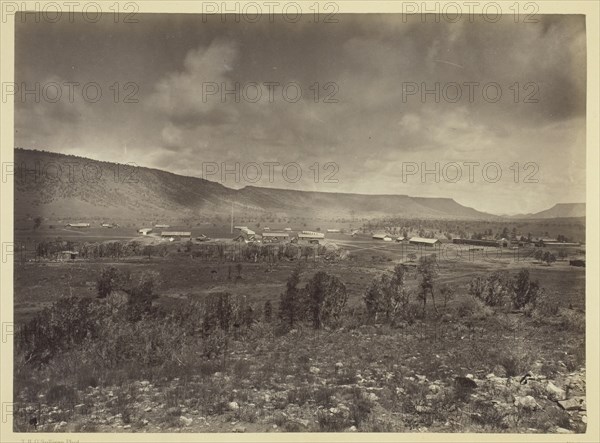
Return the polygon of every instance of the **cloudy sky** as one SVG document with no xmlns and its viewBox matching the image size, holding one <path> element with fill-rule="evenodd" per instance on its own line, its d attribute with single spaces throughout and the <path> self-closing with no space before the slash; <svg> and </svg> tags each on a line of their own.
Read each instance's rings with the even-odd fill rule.
<svg viewBox="0 0 600 443">
<path fill-rule="evenodd" d="M 493 213 L 523 213 L 540 211 L 560 202 L 585 202 L 585 134 L 586 40 L 584 16 L 539 16 L 539 23 L 514 23 L 512 15 L 492 24 L 481 20 L 438 23 L 394 15 L 337 15 L 337 23 L 313 23 L 310 15 L 293 24 L 277 18 L 254 23 L 199 16 L 201 15 L 137 15 L 138 23 L 114 23 L 111 16 L 94 24 L 65 20 L 55 23 L 16 20 L 16 55 L 15 80 L 22 90 L 40 84 L 41 95 L 17 96 L 15 108 L 15 145 L 164 169 L 178 174 L 202 176 L 235 188 L 254 185 L 335 192 L 450 197 L 467 206 Z M 220 174 L 223 165 L 232 170 L 238 163 L 241 177 Z M 440 172 L 421 176 L 422 169 L 435 170 L 437 162 Z M 96 90 L 92 81 L 102 89 L 102 96 L 95 100 Z M 274 161 L 272 181 L 266 163 Z M 237 103 L 235 94 L 220 94 L 239 87 Z M 282 166 L 297 163 L 284 174 Z M 261 165 L 260 180 L 254 164 Z M 63 94 L 57 99 L 57 84 Z M 423 90 L 440 91 L 424 95 Z"/>
</svg>

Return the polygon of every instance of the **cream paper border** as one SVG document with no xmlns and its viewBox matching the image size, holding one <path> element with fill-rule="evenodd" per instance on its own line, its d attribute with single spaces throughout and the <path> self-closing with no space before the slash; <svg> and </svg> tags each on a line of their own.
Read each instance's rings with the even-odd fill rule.
<svg viewBox="0 0 600 443">
<path fill-rule="evenodd" d="M 2 246 L 2 258 L 0 276 L 0 320 L 2 327 L 2 339 L 0 343 L 0 399 L 3 413 L 0 422 L 0 442 L 12 443 L 43 442 L 190 442 L 194 441 L 227 442 L 233 441 L 254 442 L 288 441 L 293 442 L 360 442 L 364 441 L 383 442 L 409 441 L 432 442 L 442 441 L 453 442 L 600 442 L 599 421 L 600 416 L 599 401 L 600 392 L 599 379 L 599 241 L 599 114 L 599 36 L 600 1 L 520 1 L 520 7 L 527 3 L 533 3 L 539 7 L 537 14 L 585 14 L 587 41 L 587 140 L 586 198 L 587 216 L 586 241 L 587 247 L 586 300 L 587 430 L 586 434 L 551 435 L 547 434 L 519 434 L 387 433 L 263 433 L 247 434 L 135 433 L 12 433 L 12 417 L 5 417 L 6 406 L 12 403 L 13 359 L 13 344 L 11 334 L 13 323 L 13 262 L 8 254 L 13 243 L 13 180 L 3 172 L 0 193 L 0 239 Z M 432 2 L 373 1 L 352 0 L 334 2 L 339 8 L 338 13 L 372 13 L 376 12 L 401 13 L 408 2 L 417 5 L 421 11 L 450 3 L 458 3 L 464 12 L 470 7 L 477 13 L 490 3 L 496 3 L 504 13 L 512 13 L 510 8 L 517 2 L 512 0 L 461 2 Z M 3 169 L 14 160 L 14 100 L 10 98 L 0 105 L 0 161 Z M 0 24 L 0 79 L 3 84 L 14 81 L 14 19 L 4 20 L 4 12 Z M 139 8 L 138 13 L 202 13 L 202 1 L 133 1 Z M 7 3 L 17 4 L 19 9 L 33 9 L 36 3 L 42 7 L 50 1 L 20 1 L 8 2 L 0 0 L 3 12 Z M 311 7 L 317 0 L 295 0 L 305 13 L 312 13 Z M 99 0 L 104 12 L 116 1 Z M 242 6 L 249 1 L 230 2 L 216 1 L 218 5 L 238 3 Z M 86 2 L 82 1 L 73 10 L 81 11 Z M 280 0 L 282 6 L 293 1 Z M 65 1 L 57 1 L 58 5 L 65 5 Z M 267 1 L 256 1 L 263 6 Z"/>
</svg>

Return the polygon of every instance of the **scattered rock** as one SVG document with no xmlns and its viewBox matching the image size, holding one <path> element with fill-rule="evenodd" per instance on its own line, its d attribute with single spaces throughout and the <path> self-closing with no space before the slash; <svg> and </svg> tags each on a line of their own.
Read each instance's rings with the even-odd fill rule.
<svg viewBox="0 0 600 443">
<path fill-rule="evenodd" d="M 55 431 L 58 431 L 66 427 L 68 422 L 62 421 L 61 422 L 56 424 L 54 428 Z"/>
<path fill-rule="evenodd" d="M 517 396 L 514 401 L 514 405 L 518 407 L 522 407 L 524 409 L 531 410 L 535 410 L 539 408 L 539 406 L 534 397 L 533 397 L 529 395 L 521 397 Z"/>
<path fill-rule="evenodd" d="M 293 420 L 294 422 L 299 424 L 305 428 L 308 428 L 310 421 L 306 419 L 297 418 Z"/>
<path fill-rule="evenodd" d="M 435 384 L 431 384 L 428 389 L 433 393 L 438 393 L 441 389 L 439 385 Z"/>
<path fill-rule="evenodd" d="M 313 374 L 318 374 L 320 373 L 320 369 L 317 367 L 312 366 L 311 368 L 310 366 L 309 372 Z"/>
<path fill-rule="evenodd" d="M 357 430 L 356 426 L 352 425 L 354 426 L 349 427 L 347 430 L 349 432 L 356 432 Z"/>
<path fill-rule="evenodd" d="M 233 430 L 234 433 L 244 433 L 246 432 L 246 428 L 242 426 L 237 426 L 239 427 L 235 427 Z"/>
<path fill-rule="evenodd" d="M 145 419 L 142 419 L 141 421 L 142 425 L 146 426 L 147 425 L 149 424 L 149 420 Z"/>
<path fill-rule="evenodd" d="M 379 397 L 374 393 L 372 392 L 367 395 L 368 400 L 372 401 L 373 402 L 377 402 L 379 399 Z"/>
<path fill-rule="evenodd" d="M 561 434 L 570 434 L 575 433 L 572 431 L 561 427 L 557 427 L 555 431 L 556 433 Z"/>
<path fill-rule="evenodd" d="M 568 411 L 575 410 L 586 410 L 585 397 L 575 397 L 567 400 L 559 401 L 558 400 L 558 404 L 564 409 Z"/>
<path fill-rule="evenodd" d="M 234 411 L 239 410 L 240 407 L 238 403 L 234 401 L 228 403 L 228 408 L 230 411 Z"/>
<path fill-rule="evenodd" d="M 147 386 L 150 385 L 150 382 L 146 380 L 142 381 L 139 383 L 143 386 Z"/>
<path fill-rule="evenodd" d="M 148 407 L 143 410 L 146 412 L 151 412 L 152 410 L 152 408 L 150 407 Z"/>
<path fill-rule="evenodd" d="M 191 426 L 192 422 L 193 424 L 193 420 L 192 418 L 188 418 L 184 416 L 181 416 L 180 418 L 180 422 L 185 426 Z"/>
<path fill-rule="evenodd" d="M 125 425 L 124 424 L 123 429 L 130 429 L 131 427 L 131 425 L 127 424 L 129 425 Z"/>
<path fill-rule="evenodd" d="M 546 387 L 546 394 L 547 392 L 549 398 L 554 401 L 558 401 L 565 400 L 566 398 L 566 391 L 558 387 L 551 382 L 548 382 L 547 386 Z"/>
</svg>

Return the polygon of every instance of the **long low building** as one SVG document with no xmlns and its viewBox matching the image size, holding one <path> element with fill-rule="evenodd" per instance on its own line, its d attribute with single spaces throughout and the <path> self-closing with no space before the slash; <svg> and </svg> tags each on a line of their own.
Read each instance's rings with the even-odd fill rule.
<svg viewBox="0 0 600 443">
<path fill-rule="evenodd" d="M 262 234 L 262 238 L 264 242 L 275 242 L 289 239 L 289 234 L 285 233 L 275 232 L 265 232 Z"/>
<path fill-rule="evenodd" d="M 191 232 L 185 231 L 165 231 L 161 232 L 161 237 L 166 238 L 173 238 L 171 239 L 180 238 L 191 238 Z"/>
<path fill-rule="evenodd" d="M 410 244 L 429 246 L 433 247 L 433 246 L 441 244 L 439 239 L 424 238 L 418 237 L 411 237 L 409 241 Z"/>
<path fill-rule="evenodd" d="M 541 245 L 545 247 L 545 246 L 552 247 L 578 247 L 582 245 L 580 243 L 572 242 L 561 242 L 555 241 L 553 242 L 542 242 Z"/>
<path fill-rule="evenodd" d="M 67 227 L 76 228 L 88 228 L 90 227 L 90 223 L 69 223 L 65 226 Z"/>
<path fill-rule="evenodd" d="M 242 227 L 241 229 L 240 227 L 240 231 L 243 235 L 252 236 L 256 234 L 255 231 L 251 230 L 250 229 L 246 227 Z"/>
<path fill-rule="evenodd" d="M 392 237 L 389 234 L 385 233 L 376 233 L 372 235 L 372 237 L 373 239 L 386 241 L 392 241 Z"/>
<path fill-rule="evenodd" d="M 455 244 L 460 244 L 480 246 L 499 247 L 501 242 L 498 240 L 473 239 L 455 238 L 451 241 Z"/>
<path fill-rule="evenodd" d="M 300 231 L 302 232 L 298 233 L 298 238 L 301 239 L 323 239 L 325 238 L 325 234 L 323 233 L 311 231 Z"/>
</svg>

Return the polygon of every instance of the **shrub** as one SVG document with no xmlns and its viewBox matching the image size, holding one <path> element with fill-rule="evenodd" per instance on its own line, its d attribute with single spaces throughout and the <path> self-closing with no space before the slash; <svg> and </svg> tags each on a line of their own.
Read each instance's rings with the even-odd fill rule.
<svg viewBox="0 0 600 443">
<path fill-rule="evenodd" d="M 374 279 L 364 294 L 363 299 L 369 319 L 376 322 L 382 320 L 390 323 L 403 316 L 409 301 L 409 293 L 405 287 L 405 269 L 404 265 L 397 265 L 394 269 L 392 276 L 384 274 L 379 277 Z"/>
<path fill-rule="evenodd" d="M 313 323 L 313 328 L 318 329 L 325 325 L 334 325 L 338 320 L 342 311 L 345 306 L 348 299 L 348 295 L 345 285 L 336 277 L 328 274 L 322 271 L 318 271 L 306 285 L 306 290 L 308 298 L 309 311 L 312 317 Z"/>
<path fill-rule="evenodd" d="M 295 324 L 304 319 L 306 311 L 305 294 L 302 289 L 296 288 L 300 280 L 301 271 L 299 267 L 295 267 L 289 277 L 286 284 L 286 291 L 280 296 L 279 311 L 279 317 L 283 325 L 289 328 L 294 328 Z"/>
<path fill-rule="evenodd" d="M 484 319 L 492 315 L 493 315 L 493 310 L 485 304 L 479 299 L 475 298 L 467 298 L 462 300 L 457 304 L 456 309 L 457 315 L 462 318 L 479 320 Z"/>
<path fill-rule="evenodd" d="M 119 272 L 117 268 L 112 266 L 101 269 L 101 273 L 96 282 L 96 287 L 98 294 L 98 298 L 104 298 L 111 294 L 114 291 L 123 286 L 123 274 Z"/>
<path fill-rule="evenodd" d="M 17 352 L 23 354 L 25 361 L 37 365 L 48 362 L 59 351 L 68 349 L 83 342 L 87 338 L 93 339 L 100 335 L 101 321 L 111 313 L 106 307 L 96 304 L 90 299 L 74 297 L 66 297 L 60 299 L 54 304 L 37 315 L 16 332 L 15 343 Z"/>
<path fill-rule="evenodd" d="M 266 323 L 271 323 L 272 319 L 272 305 L 270 300 L 268 300 L 264 303 L 263 314 L 263 321 Z"/>
<path fill-rule="evenodd" d="M 486 289 L 484 293 L 484 302 L 489 306 L 493 307 L 502 305 L 504 302 L 509 289 L 509 280 L 508 275 L 504 272 L 494 272 L 487 277 L 486 284 Z"/>
<path fill-rule="evenodd" d="M 436 255 L 432 253 L 432 255 L 420 257 L 417 266 L 417 273 L 419 277 L 419 290 L 418 294 L 423 304 L 423 315 L 426 315 L 426 306 L 428 295 L 431 299 L 434 307 L 437 311 L 435 304 L 435 295 L 434 291 L 435 281 L 437 277 L 437 264 Z"/>
<path fill-rule="evenodd" d="M 350 407 L 350 416 L 353 420 L 355 425 L 358 427 L 367 419 L 371 411 L 373 406 L 371 402 L 363 393 L 359 388 L 354 388 L 352 392 L 352 403 Z"/>
<path fill-rule="evenodd" d="M 331 410 L 322 409 L 317 410 L 317 420 L 319 425 L 320 431 L 325 432 L 339 432 L 346 428 L 349 424 L 348 421 L 343 414 L 329 411 Z"/>
<path fill-rule="evenodd" d="M 538 281 L 530 281 L 529 271 L 526 269 L 522 269 L 510 283 L 511 295 L 513 307 L 516 309 L 522 309 L 528 304 L 535 306 L 537 299 L 541 292 Z"/>
<path fill-rule="evenodd" d="M 445 284 L 440 287 L 440 293 L 442 297 L 442 299 L 444 303 L 444 307 L 446 308 L 449 301 L 453 299 L 456 292 L 456 287 L 452 285 L 449 285 Z"/>
</svg>

